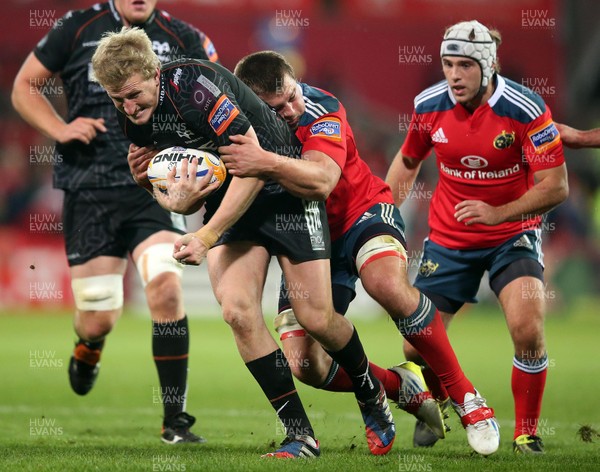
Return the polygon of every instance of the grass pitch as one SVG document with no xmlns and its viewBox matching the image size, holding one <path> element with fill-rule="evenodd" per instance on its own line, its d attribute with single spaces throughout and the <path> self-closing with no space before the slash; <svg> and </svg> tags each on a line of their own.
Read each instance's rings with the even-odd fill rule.
<svg viewBox="0 0 600 472">
<path fill-rule="evenodd" d="M 583 442 L 577 433 L 582 424 L 600 430 L 600 413 L 594 393 L 600 389 L 600 322 L 594 302 L 581 302 L 563 313 L 551 315 L 546 325 L 550 366 L 540 426 L 547 452 L 543 457 L 522 457 L 512 454 L 513 407 L 510 386 L 512 347 L 500 310 L 493 307 L 472 309 L 455 320 L 449 335 L 466 372 L 494 409 L 501 425 L 501 450 L 487 459 L 472 454 L 456 415 L 452 414 L 448 438 L 431 449 L 412 449 L 413 418 L 400 410 L 393 410 L 398 433 L 394 447 L 386 457 L 369 456 L 361 418 L 352 395 L 318 391 L 299 384 L 299 390 L 322 445 L 322 457 L 315 461 L 279 461 L 260 459 L 260 454 L 273 450 L 284 437 L 273 412 L 237 354 L 229 328 L 219 319 L 190 319 L 191 345 L 188 411 L 199 419 L 194 431 L 208 438 L 205 445 L 168 446 L 160 443 L 161 407 L 157 394 L 158 382 L 151 356 L 151 331 L 149 318 L 126 313 L 108 339 L 103 356 L 101 373 L 95 388 L 85 398 L 73 394 L 68 385 L 66 370 L 73 340 L 70 314 L 32 313 L 0 314 L 0 328 L 2 333 L 0 379 L 0 470 L 65 471 L 225 471 L 270 470 L 337 471 L 556 471 L 599 470 L 600 437 L 592 437 L 593 442 Z M 379 313 L 368 320 L 354 320 L 371 360 L 385 367 L 402 361 L 401 340 L 393 324 Z"/>
</svg>

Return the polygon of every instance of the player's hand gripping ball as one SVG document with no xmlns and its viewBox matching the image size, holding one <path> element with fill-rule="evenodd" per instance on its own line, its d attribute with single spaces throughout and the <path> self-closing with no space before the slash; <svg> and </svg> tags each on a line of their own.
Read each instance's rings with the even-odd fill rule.
<svg viewBox="0 0 600 472">
<path fill-rule="evenodd" d="M 211 167 L 214 172 L 212 177 L 209 183 L 220 182 L 219 187 L 222 185 L 226 178 L 227 174 L 226 168 L 219 156 L 204 150 L 175 146 L 163 150 L 153 157 L 148 166 L 147 172 L 148 178 L 152 185 L 163 192 L 166 190 L 167 176 L 173 167 L 177 167 L 176 181 L 181 176 L 181 162 L 187 157 L 189 164 L 195 156 L 198 160 L 196 178 L 203 177 Z"/>
</svg>

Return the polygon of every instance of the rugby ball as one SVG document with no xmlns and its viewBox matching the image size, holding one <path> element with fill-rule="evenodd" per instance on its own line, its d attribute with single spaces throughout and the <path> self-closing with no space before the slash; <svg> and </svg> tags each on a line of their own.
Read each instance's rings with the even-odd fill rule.
<svg viewBox="0 0 600 472">
<path fill-rule="evenodd" d="M 148 178 L 152 185 L 162 191 L 166 190 L 167 176 L 173 167 L 177 168 L 176 180 L 180 178 L 182 161 L 187 158 L 189 163 L 188 168 L 194 156 L 198 159 L 197 178 L 202 177 L 208 172 L 209 168 L 213 168 L 214 172 L 212 177 L 209 183 L 220 182 L 219 187 L 223 184 L 227 175 L 226 168 L 219 156 L 204 150 L 175 146 L 163 150 L 154 156 L 149 163 L 147 171 Z"/>
</svg>

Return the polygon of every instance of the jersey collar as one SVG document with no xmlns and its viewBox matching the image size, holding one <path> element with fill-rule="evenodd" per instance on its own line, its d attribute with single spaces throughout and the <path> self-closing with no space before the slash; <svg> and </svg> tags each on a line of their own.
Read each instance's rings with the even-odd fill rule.
<svg viewBox="0 0 600 472">
<path fill-rule="evenodd" d="M 124 25 L 123 20 L 116 7 L 113 0 L 109 0 L 108 2 L 112 15 L 116 22 L 120 23 L 120 24 Z M 148 25 L 153 22 L 156 15 L 156 10 L 154 10 L 146 22 L 139 24 L 133 26 L 144 28 Z"/>
<path fill-rule="evenodd" d="M 498 74 L 495 74 L 496 80 L 496 88 L 494 92 L 488 101 L 489 106 L 492 107 L 496 104 L 499 99 L 503 94 L 506 86 L 506 83 L 504 78 Z"/>
</svg>

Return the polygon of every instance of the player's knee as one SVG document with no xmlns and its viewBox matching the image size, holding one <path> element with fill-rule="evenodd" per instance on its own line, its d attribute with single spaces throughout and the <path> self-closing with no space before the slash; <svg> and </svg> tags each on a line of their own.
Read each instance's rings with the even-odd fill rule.
<svg viewBox="0 0 600 472">
<path fill-rule="evenodd" d="M 122 310 L 123 300 L 123 280 L 121 274 L 109 274 L 103 275 L 71 279 L 72 290 L 76 307 L 81 312 L 95 312 L 118 311 Z"/>
<path fill-rule="evenodd" d="M 111 331 L 120 314 L 120 310 L 115 310 L 111 311 L 101 311 L 97 312 L 91 311 L 79 311 L 75 325 L 75 329 L 79 337 L 85 341 L 94 342 L 104 339 Z"/>
<path fill-rule="evenodd" d="M 80 329 L 78 333 L 81 338 L 87 341 L 91 342 L 95 342 L 103 339 L 110 333 L 112 329 L 112 325 L 100 323 L 93 323 Z"/>
<path fill-rule="evenodd" d="M 332 320 L 333 312 L 329 315 L 325 315 L 323 311 L 316 310 L 299 318 L 299 322 L 306 332 L 314 337 L 318 338 L 326 333 L 330 330 Z"/>
<path fill-rule="evenodd" d="M 234 333 L 238 336 L 248 336 L 254 330 L 254 325 L 248 313 L 242 310 L 240 310 L 233 308 L 227 309 L 223 309 L 222 313 L 224 321 L 228 324 Z"/>
<path fill-rule="evenodd" d="M 538 350 L 544 343 L 544 333 L 543 322 L 542 320 L 536 321 L 534 316 L 528 316 L 524 314 L 520 316 L 517 322 L 512 322 L 510 328 L 511 336 L 516 350 Z"/>
<path fill-rule="evenodd" d="M 153 318 L 159 317 L 164 320 L 179 319 L 182 315 L 183 311 L 182 292 L 180 280 L 179 276 L 171 272 L 164 272 L 159 274 L 148 283 L 145 290 L 146 294 L 147 303 Z"/>
<path fill-rule="evenodd" d="M 394 280 L 390 277 L 383 274 L 379 274 L 375 276 L 365 277 L 361 279 L 362 284 L 369 295 L 376 301 L 381 304 L 389 304 L 389 299 L 397 293 L 397 289 L 398 281 Z"/>
<path fill-rule="evenodd" d="M 226 296 L 222 304 L 222 313 L 224 321 L 226 322 L 235 333 L 242 335 L 249 334 L 254 328 L 255 319 L 256 317 L 253 312 L 255 307 L 238 297 L 229 299 Z"/>
<path fill-rule="evenodd" d="M 380 304 L 393 319 L 402 319 L 410 316 L 419 303 L 419 296 L 418 291 L 406 283 L 393 277 L 386 276 L 386 274 L 378 274 L 368 278 L 364 277 L 361 280 L 366 291 L 376 302 Z"/>
<path fill-rule="evenodd" d="M 513 336 L 513 343 L 516 356 L 520 358 L 535 358 L 542 357 L 545 351 L 545 343 L 543 333 L 534 332 L 530 331 L 529 333 L 523 332 Z"/>
</svg>

